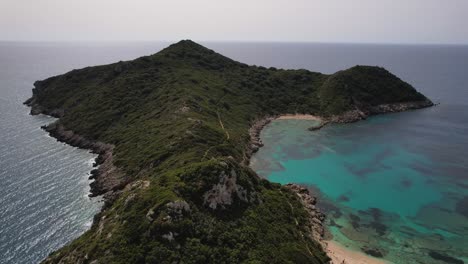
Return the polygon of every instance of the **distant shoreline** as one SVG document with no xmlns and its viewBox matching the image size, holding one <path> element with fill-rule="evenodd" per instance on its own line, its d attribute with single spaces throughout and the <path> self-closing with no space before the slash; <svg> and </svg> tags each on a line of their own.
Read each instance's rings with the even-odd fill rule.
<svg viewBox="0 0 468 264">
<path fill-rule="evenodd" d="M 284 114 L 286 115 L 281 115 L 276 118 L 278 120 L 308 120 L 323 121 L 323 118 L 319 116 L 306 114 Z"/>
</svg>

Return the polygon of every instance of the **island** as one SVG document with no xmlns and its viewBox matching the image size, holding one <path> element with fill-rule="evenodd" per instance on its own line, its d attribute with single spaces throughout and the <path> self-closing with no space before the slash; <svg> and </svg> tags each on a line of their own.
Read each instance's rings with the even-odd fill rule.
<svg viewBox="0 0 468 264">
<path fill-rule="evenodd" d="M 44 114 L 57 117 L 57 121 L 44 127 L 52 136 L 73 146 L 89 149 L 98 154 L 91 176 L 91 196 L 104 196 L 105 202 L 100 213 L 95 216 L 91 228 L 80 237 L 49 256 L 43 263 L 326 263 L 330 260 L 322 243 L 324 215 L 316 205 L 316 199 L 307 189 L 294 184 L 282 186 L 259 177 L 248 165 L 251 156 L 262 144 L 259 135 L 261 129 L 270 121 L 282 115 L 308 114 L 319 117 L 327 123 L 343 123 L 361 120 L 371 115 L 433 106 L 432 102 L 407 83 L 380 67 L 358 66 L 329 75 L 303 70 L 290 70 L 252 66 L 237 62 L 189 40 L 183 40 L 153 55 L 107 65 L 83 68 L 34 83 L 33 96 L 24 103 L 31 106 L 31 114 Z"/>
</svg>

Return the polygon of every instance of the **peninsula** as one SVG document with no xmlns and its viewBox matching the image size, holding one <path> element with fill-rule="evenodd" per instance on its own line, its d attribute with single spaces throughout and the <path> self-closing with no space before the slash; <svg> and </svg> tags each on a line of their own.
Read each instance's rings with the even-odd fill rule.
<svg viewBox="0 0 468 264">
<path fill-rule="evenodd" d="M 31 113 L 51 115 L 60 119 L 44 128 L 54 137 L 73 146 L 89 149 L 98 154 L 96 169 L 91 172 L 91 191 L 94 196 L 103 195 L 106 200 L 101 212 L 95 216 L 91 229 L 74 241 L 49 256 L 43 263 L 315 263 L 326 263 L 330 260 L 321 244 L 323 214 L 315 206 L 315 198 L 305 189 L 296 185 L 281 186 L 258 177 L 248 164 L 251 154 L 262 145 L 257 134 L 270 119 L 283 115 L 307 114 L 320 117 L 328 122 L 351 122 L 363 119 L 370 115 L 432 106 L 432 102 L 407 83 L 380 67 L 358 66 L 329 75 L 302 70 L 289 70 L 251 66 L 232 60 L 189 40 L 184 40 L 172 45 L 156 54 L 128 61 L 76 70 L 35 83 L 32 98 L 24 102 L 31 107 Z"/>
</svg>

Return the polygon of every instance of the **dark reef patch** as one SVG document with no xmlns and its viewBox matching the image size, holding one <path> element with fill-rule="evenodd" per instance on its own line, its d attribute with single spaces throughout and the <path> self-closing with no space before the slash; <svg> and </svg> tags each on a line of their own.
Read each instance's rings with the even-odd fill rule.
<svg viewBox="0 0 468 264">
<path fill-rule="evenodd" d="M 335 205 L 325 200 L 321 200 L 320 206 L 324 213 L 333 217 L 334 218 L 340 218 L 343 214 L 341 210 Z"/>
<path fill-rule="evenodd" d="M 351 220 L 350 222 L 353 227 L 353 228 L 358 229 L 360 227 L 360 223 L 361 219 L 359 216 L 353 214 L 349 214 L 350 220 Z"/>
<path fill-rule="evenodd" d="M 371 257 L 382 258 L 384 256 L 384 252 L 382 252 L 382 250 L 375 248 L 366 247 L 362 247 L 361 250 L 368 255 L 373 256 Z"/>
<path fill-rule="evenodd" d="M 412 181 L 411 181 L 408 179 L 403 179 L 401 182 L 401 186 L 406 187 L 404 188 L 409 188 L 413 185 Z"/>
<path fill-rule="evenodd" d="M 381 210 L 377 208 L 370 208 L 366 210 L 359 210 L 358 213 L 364 216 L 370 216 L 372 217 L 374 221 L 380 221 L 382 214 Z"/>
<path fill-rule="evenodd" d="M 435 210 L 437 210 L 448 213 L 453 213 L 453 211 L 449 209 L 441 207 L 441 206 L 432 205 L 430 206 L 429 207 Z"/>
<path fill-rule="evenodd" d="M 368 175 L 369 174 L 377 171 L 377 169 L 378 168 L 374 167 L 358 168 L 358 167 L 352 164 L 344 164 L 345 168 L 352 174 L 356 176 L 361 179 L 367 179 Z"/>
<path fill-rule="evenodd" d="M 340 228 L 344 227 L 338 224 L 332 219 L 330 219 L 330 223 L 329 224 L 330 226 L 334 226 Z"/>
<path fill-rule="evenodd" d="M 424 175 L 430 176 L 434 175 L 434 171 L 430 169 L 429 169 L 423 164 L 418 163 L 414 162 L 409 166 L 409 167 L 419 172 Z"/>
<path fill-rule="evenodd" d="M 376 208 L 370 208 L 369 210 L 370 212 L 373 217 L 374 221 L 378 222 L 378 220 L 379 222 L 382 215 L 382 213 L 380 209 Z"/>
<path fill-rule="evenodd" d="M 455 210 L 458 213 L 468 218 L 468 196 L 466 196 L 460 200 L 456 203 Z"/>
<path fill-rule="evenodd" d="M 369 224 L 369 227 L 373 228 L 377 233 L 377 234 L 381 236 L 385 235 L 385 234 L 387 230 L 387 226 L 379 222 L 374 221 Z"/>
<path fill-rule="evenodd" d="M 350 201 L 349 197 L 346 196 L 346 195 L 342 195 L 338 197 L 338 201 L 341 202 L 346 202 Z"/>
<path fill-rule="evenodd" d="M 299 160 L 304 159 L 306 155 L 305 154 L 302 150 L 304 150 L 300 147 L 294 146 L 289 146 L 291 147 L 287 147 L 283 148 L 284 154 L 285 152 L 288 158 Z"/>
<path fill-rule="evenodd" d="M 386 150 L 380 152 L 374 156 L 373 162 L 374 164 L 378 164 L 380 163 L 393 154 L 392 150 L 388 149 L 384 149 Z"/>
<path fill-rule="evenodd" d="M 343 215 L 341 211 L 342 210 L 334 210 L 332 215 L 334 218 L 338 218 L 342 216 Z"/>
<path fill-rule="evenodd" d="M 429 254 L 430 257 L 436 260 L 442 261 L 446 263 L 457 264 L 464 264 L 464 261 L 461 260 L 444 254 L 436 252 L 437 251 L 430 251 Z"/>
<path fill-rule="evenodd" d="M 370 208 L 367 210 L 359 210 L 358 212 L 362 217 L 363 215 L 364 219 L 372 218 L 372 220 L 368 221 L 370 222 L 364 226 L 374 229 L 379 236 L 381 236 L 385 235 L 388 229 L 388 227 L 384 224 L 383 224 L 381 219 L 382 217 L 382 212 L 380 209 L 376 208 Z"/>
</svg>

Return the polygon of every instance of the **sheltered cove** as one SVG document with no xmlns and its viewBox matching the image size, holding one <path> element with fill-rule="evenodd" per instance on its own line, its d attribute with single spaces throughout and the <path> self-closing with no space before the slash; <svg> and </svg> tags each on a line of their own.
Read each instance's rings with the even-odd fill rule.
<svg viewBox="0 0 468 264">
<path fill-rule="evenodd" d="M 286 114 L 273 117 L 267 117 L 254 122 L 253 126 L 249 129 L 249 134 L 251 138 L 250 149 L 250 156 L 259 150 L 264 145 L 260 137 L 263 128 L 275 120 L 286 120 L 290 119 L 297 120 L 311 120 L 320 121 L 319 125 L 309 128 L 309 131 L 314 131 L 322 128 L 331 123 L 343 124 L 355 122 L 366 119 L 369 115 L 373 115 L 391 113 L 423 108 L 433 104 L 429 102 L 415 102 L 392 104 L 388 104 L 375 107 L 375 111 L 365 114 L 360 111 L 353 111 L 329 118 L 326 118 L 314 115 L 302 114 Z M 330 258 L 332 264 L 377 264 L 386 263 L 385 261 L 372 257 L 360 252 L 350 250 L 343 246 L 333 241 L 324 240 L 324 235 L 325 215 L 316 207 L 317 197 L 311 195 L 309 189 L 293 183 L 290 183 L 285 186 L 298 195 L 309 214 L 309 221 L 312 230 L 313 238 L 321 243 Z"/>
</svg>

